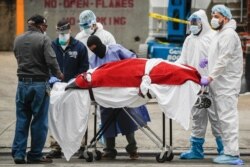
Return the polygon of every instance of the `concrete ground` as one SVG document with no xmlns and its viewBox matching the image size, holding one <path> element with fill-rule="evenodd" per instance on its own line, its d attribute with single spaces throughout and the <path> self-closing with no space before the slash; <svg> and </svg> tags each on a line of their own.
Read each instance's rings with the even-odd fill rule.
<svg viewBox="0 0 250 167">
<path fill-rule="evenodd" d="M 64 159 L 56 159 L 53 164 L 47 165 L 35 165 L 38 166 L 88 166 L 134 166 L 132 165 L 141 166 L 161 166 L 165 165 L 174 166 L 219 166 L 212 163 L 212 158 L 216 157 L 216 149 L 215 140 L 212 135 L 210 125 L 208 125 L 206 139 L 204 146 L 206 156 L 204 160 L 192 161 L 179 160 L 179 154 L 183 151 L 187 150 L 189 146 L 189 142 L 190 130 L 186 131 L 179 125 L 173 121 L 173 151 L 175 155 L 174 159 L 170 162 L 161 163 L 157 163 L 155 159 L 155 155 L 160 152 L 160 148 L 146 135 L 140 130 L 136 132 L 136 137 L 139 149 L 140 159 L 135 161 L 130 160 L 125 151 L 126 141 L 124 136 L 118 136 L 116 142 L 117 148 L 119 153 L 117 159 L 112 161 L 96 161 L 88 163 L 84 160 L 80 160 L 75 156 L 68 162 Z M 12 52 L 0 52 L 0 79 L 1 77 L 0 86 L 0 166 L 15 166 L 15 165 L 10 154 L 15 127 L 15 94 L 17 82 L 16 71 L 17 64 Z M 242 159 L 245 161 L 245 166 L 250 166 L 250 124 L 249 120 L 250 116 L 250 93 L 240 94 L 238 109 L 239 109 L 240 128 L 239 145 Z M 156 104 L 147 105 L 150 112 L 151 120 L 149 127 L 162 139 L 162 114 Z M 92 139 L 93 135 L 93 130 L 94 116 L 91 116 L 89 123 L 89 139 Z M 166 143 L 169 144 L 169 122 L 166 120 Z M 49 151 L 49 140 L 47 140 L 44 151 L 45 153 Z M 102 151 L 103 146 L 98 143 L 98 150 Z"/>
</svg>

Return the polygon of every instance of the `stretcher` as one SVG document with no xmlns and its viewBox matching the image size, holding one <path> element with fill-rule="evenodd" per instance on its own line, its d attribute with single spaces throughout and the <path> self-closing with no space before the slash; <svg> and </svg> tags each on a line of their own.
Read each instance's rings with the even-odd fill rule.
<svg viewBox="0 0 250 167">
<path fill-rule="evenodd" d="M 157 154 L 156 161 L 161 162 L 173 159 L 172 144 L 172 140 L 169 147 L 165 142 L 165 118 L 169 118 L 180 124 L 184 129 L 188 130 L 191 110 L 197 100 L 199 92 L 201 88 L 199 84 L 200 76 L 198 72 L 194 68 L 173 63 L 160 59 L 129 59 L 105 64 L 95 69 L 91 70 L 76 77 L 76 79 L 69 83 L 56 83 L 52 88 L 49 110 L 49 128 L 53 136 L 57 141 L 61 147 L 67 161 L 79 149 L 82 138 L 86 131 L 87 127 L 91 102 L 94 102 L 104 107 L 120 108 L 131 107 L 137 107 L 149 103 L 151 99 L 155 99 L 163 113 L 163 141 L 148 127 L 145 128 L 154 136 L 152 138 L 143 126 L 139 128 L 161 149 L 161 153 Z M 95 146 L 98 136 L 97 136 L 89 147 Z M 69 89 L 65 92 L 65 88 L 72 88 L 72 85 L 82 89 Z M 94 157 L 98 159 L 99 152 L 94 154 Z M 170 133 L 172 138 L 172 127 L 170 127 Z"/>
<path fill-rule="evenodd" d="M 156 155 L 156 161 L 161 163 L 167 161 L 171 161 L 174 157 L 172 145 L 172 122 L 171 118 L 169 121 L 170 127 L 169 136 L 170 140 L 169 145 L 166 144 L 165 139 L 165 115 L 166 114 L 162 113 L 162 123 L 163 127 L 162 132 L 162 139 L 147 125 L 141 126 L 139 122 L 142 122 L 142 120 L 138 121 L 128 112 L 126 108 L 123 108 L 123 111 L 129 116 L 138 127 L 150 140 L 156 144 L 156 145 L 161 151 L 160 153 Z M 96 118 L 97 106 L 96 102 L 91 102 L 93 103 L 91 104 L 95 106 L 94 129 L 94 136 L 91 140 L 89 146 L 87 142 L 88 141 L 87 132 L 85 134 L 85 148 L 83 153 L 84 159 L 88 162 L 92 162 L 94 158 L 96 161 L 101 160 L 102 154 L 97 148 L 97 143 L 101 138 L 104 133 L 111 123 L 119 113 L 115 113 L 116 115 L 113 115 L 110 119 L 105 122 L 101 128 L 97 131 L 96 127 L 97 123 Z M 151 101 L 153 102 L 151 102 L 146 103 L 150 105 L 152 104 L 156 104 L 156 102 Z M 92 152 L 88 150 L 92 148 Z"/>
</svg>

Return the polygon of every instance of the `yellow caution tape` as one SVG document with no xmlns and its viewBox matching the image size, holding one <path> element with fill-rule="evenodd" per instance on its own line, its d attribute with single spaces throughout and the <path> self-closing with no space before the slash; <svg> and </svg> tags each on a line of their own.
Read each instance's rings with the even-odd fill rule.
<svg viewBox="0 0 250 167">
<path fill-rule="evenodd" d="M 149 17 L 151 17 L 159 20 L 170 21 L 181 23 L 188 24 L 190 23 L 188 21 L 175 18 L 170 17 L 156 13 L 149 13 Z"/>
<path fill-rule="evenodd" d="M 155 39 L 156 42 L 162 44 L 166 45 L 170 43 L 167 42 L 163 42 L 157 39 Z"/>
</svg>

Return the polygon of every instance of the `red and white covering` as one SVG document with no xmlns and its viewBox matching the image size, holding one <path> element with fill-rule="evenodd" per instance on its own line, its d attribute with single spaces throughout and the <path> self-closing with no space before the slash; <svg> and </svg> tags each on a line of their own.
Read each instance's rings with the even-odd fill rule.
<svg viewBox="0 0 250 167">
<path fill-rule="evenodd" d="M 91 87 L 94 95 L 95 101 L 102 106 L 107 107 L 119 108 L 124 107 L 136 107 L 145 104 L 150 100 L 147 96 L 147 92 L 154 98 L 156 99 L 161 109 L 165 114 L 167 118 L 171 118 L 177 122 L 187 130 L 189 126 L 190 116 L 191 110 L 197 99 L 200 88 L 199 82 L 200 78 L 199 74 L 194 68 L 173 63 L 159 59 L 128 59 L 125 60 L 109 63 L 103 65 L 98 68 L 90 70 L 86 73 L 78 76 L 75 81 L 76 85 L 83 89 L 71 89 L 64 92 L 64 88 L 68 85 L 65 83 L 56 83 L 53 88 L 51 94 L 49 122 L 50 131 L 61 147 L 67 160 L 79 149 L 82 138 L 86 130 L 91 102 L 89 94 L 88 88 Z M 140 94 L 141 94 L 145 97 L 143 98 Z"/>
</svg>

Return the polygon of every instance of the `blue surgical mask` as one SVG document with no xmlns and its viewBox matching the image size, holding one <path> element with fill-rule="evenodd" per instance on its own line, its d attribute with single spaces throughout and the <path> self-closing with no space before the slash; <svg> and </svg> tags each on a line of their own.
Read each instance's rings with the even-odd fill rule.
<svg viewBox="0 0 250 167">
<path fill-rule="evenodd" d="M 199 33 L 201 29 L 202 28 L 197 25 L 191 25 L 190 28 L 191 33 L 195 35 Z"/>
<path fill-rule="evenodd" d="M 67 44 L 70 37 L 70 36 L 69 32 L 68 34 L 59 34 L 59 44 L 62 45 L 66 45 Z"/>
</svg>

